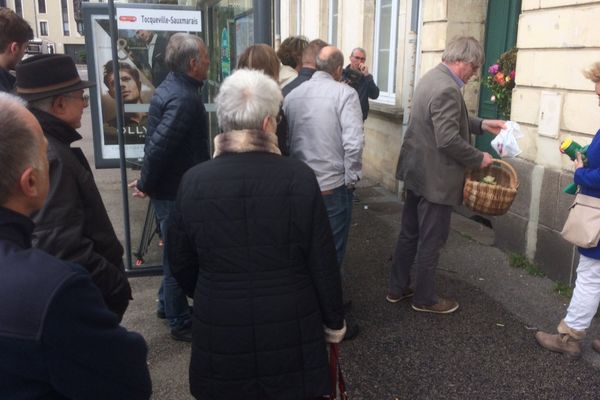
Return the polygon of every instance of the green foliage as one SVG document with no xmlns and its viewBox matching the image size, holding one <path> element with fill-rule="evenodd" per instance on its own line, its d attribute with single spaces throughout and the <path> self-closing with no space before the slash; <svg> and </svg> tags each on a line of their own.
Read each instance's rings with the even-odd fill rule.
<svg viewBox="0 0 600 400">
<path fill-rule="evenodd" d="M 509 256 L 509 262 L 510 266 L 519 269 L 523 269 L 530 275 L 535 276 L 542 277 L 546 275 L 536 266 L 528 260 L 525 256 L 515 253 L 511 253 Z"/>
<path fill-rule="evenodd" d="M 569 285 L 562 282 L 556 282 L 554 287 L 554 291 L 560 295 L 565 297 L 569 299 L 572 297 L 573 292 L 573 288 Z"/>
<path fill-rule="evenodd" d="M 496 63 L 491 65 L 488 69 L 485 81 L 486 86 L 490 89 L 492 96 L 491 101 L 496 104 L 501 118 L 510 119 L 511 104 L 512 98 L 512 91 L 515 86 L 515 75 L 517 48 L 512 48 L 500 56 Z"/>
</svg>

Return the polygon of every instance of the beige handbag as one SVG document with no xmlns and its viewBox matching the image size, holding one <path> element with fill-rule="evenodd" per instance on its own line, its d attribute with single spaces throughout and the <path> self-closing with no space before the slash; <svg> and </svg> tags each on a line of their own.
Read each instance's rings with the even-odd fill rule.
<svg viewBox="0 0 600 400">
<path fill-rule="evenodd" d="M 589 248 L 596 247 L 600 240 L 600 198 L 598 198 L 578 193 L 573 203 L 570 208 L 569 214 L 561 233 L 562 237 L 569 242 L 583 248 Z"/>
</svg>

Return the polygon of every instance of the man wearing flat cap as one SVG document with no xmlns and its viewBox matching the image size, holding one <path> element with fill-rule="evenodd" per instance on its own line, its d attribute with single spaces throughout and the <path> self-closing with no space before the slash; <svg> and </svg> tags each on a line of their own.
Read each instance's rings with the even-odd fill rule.
<svg viewBox="0 0 600 400">
<path fill-rule="evenodd" d="M 89 97 L 84 93 L 84 89 L 91 87 L 93 83 L 81 80 L 74 63 L 69 56 L 44 54 L 29 58 L 17 65 L 16 92 L 29 103 L 29 107 L 41 125 L 48 143 L 50 190 L 44 207 L 34 215 L 35 229 L 33 236 L 33 245 L 61 259 L 76 262 L 86 268 L 90 273 L 93 281 L 100 289 L 107 307 L 121 319 L 131 298 L 131 289 L 124 272 L 123 249 L 117 238 L 94 180 L 90 166 L 80 148 L 71 147 L 72 143 L 83 138 L 75 129 L 80 128 L 83 110 L 87 107 Z"/>
</svg>

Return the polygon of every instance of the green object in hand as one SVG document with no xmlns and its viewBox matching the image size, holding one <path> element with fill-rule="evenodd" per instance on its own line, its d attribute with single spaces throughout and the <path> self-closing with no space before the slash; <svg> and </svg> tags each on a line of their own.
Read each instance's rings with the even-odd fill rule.
<svg viewBox="0 0 600 400">
<path fill-rule="evenodd" d="M 587 164 L 587 159 L 586 155 L 589 145 L 582 146 L 570 138 L 569 138 L 562 141 L 560 147 L 561 153 L 568 155 L 571 160 L 574 161 L 577 159 L 577 153 L 581 153 L 584 166 L 588 165 Z M 577 191 L 577 185 L 574 183 L 572 183 L 563 189 L 564 193 L 575 195 Z"/>
</svg>

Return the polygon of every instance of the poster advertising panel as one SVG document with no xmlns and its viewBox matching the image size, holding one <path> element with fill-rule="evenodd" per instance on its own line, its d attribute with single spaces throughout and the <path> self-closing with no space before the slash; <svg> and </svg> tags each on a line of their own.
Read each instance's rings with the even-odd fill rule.
<svg viewBox="0 0 600 400">
<path fill-rule="evenodd" d="M 123 4 L 117 5 L 116 13 L 118 37 L 113 39 L 110 34 L 108 10 L 107 4 L 92 4 L 84 3 L 84 9 L 87 58 L 89 79 L 96 79 L 96 87 L 90 90 L 94 136 L 95 164 L 97 168 L 119 168 L 119 156 L 115 85 L 111 47 L 114 41 L 117 48 L 117 53 L 121 92 L 124 108 L 123 121 L 123 130 L 125 145 L 125 156 L 131 165 L 140 164 L 143 157 L 147 118 L 150 100 L 155 90 L 169 72 L 165 62 L 165 54 L 167 43 L 173 34 L 178 32 L 201 33 L 201 12 L 191 8 L 150 5 Z"/>
</svg>

